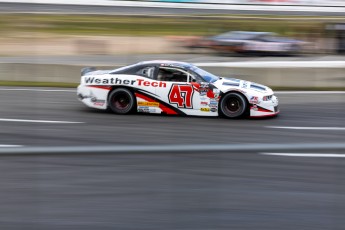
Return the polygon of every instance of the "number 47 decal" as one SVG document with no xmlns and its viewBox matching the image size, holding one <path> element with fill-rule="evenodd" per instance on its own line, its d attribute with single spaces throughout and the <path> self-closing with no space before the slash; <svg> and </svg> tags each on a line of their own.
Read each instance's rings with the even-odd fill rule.
<svg viewBox="0 0 345 230">
<path fill-rule="evenodd" d="M 169 97 L 169 103 L 172 104 L 176 104 L 178 108 L 193 108 L 192 98 L 193 96 L 193 86 L 191 85 L 183 85 L 173 84 L 169 92 L 168 99 Z"/>
</svg>

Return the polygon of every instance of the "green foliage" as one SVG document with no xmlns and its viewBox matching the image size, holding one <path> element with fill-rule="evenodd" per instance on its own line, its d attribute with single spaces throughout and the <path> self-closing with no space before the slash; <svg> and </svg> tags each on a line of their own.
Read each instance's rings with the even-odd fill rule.
<svg viewBox="0 0 345 230">
<path fill-rule="evenodd" d="M 203 16 L 169 16 L 164 17 L 152 16 L 121 16 L 87 15 L 73 15 L 17 14 L 0 14 L 0 32 L 4 34 L 8 33 L 12 34 L 18 32 L 46 33 L 64 35 L 122 35 L 145 36 L 179 35 L 211 35 L 233 30 L 266 31 L 274 32 L 285 35 L 310 32 L 317 33 L 323 32 L 326 19 L 320 18 L 316 19 L 305 17 L 296 18 L 291 16 L 286 18 L 267 16 L 253 17 L 255 16 L 239 16 L 233 17 L 224 15 L 207 17 Z"/>
</svg>

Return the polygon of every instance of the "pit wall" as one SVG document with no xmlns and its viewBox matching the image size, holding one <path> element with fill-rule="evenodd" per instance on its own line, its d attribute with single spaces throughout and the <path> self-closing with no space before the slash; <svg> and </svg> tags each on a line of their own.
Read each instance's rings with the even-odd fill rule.
<svg viewBox="0 0 345 230">
<path fill-rule="evenodd" d="M 314 88 L 322 87 L 333 88 L 345 88 L 345 67 L 333 68 L 305 68 L 301 67 L 295 68 L 253 68 L 243 67 L 239 68 L 233 67 L 202 67 L 206 70 L 222 77 L 235 77 L 271 86 L 280 87 L 294 87 L 299 88 L 303 87 Z M 70 65 L 38 64 L 24 64 L 0 63 L 0 81 L 28 81 L 35 82 L 78 83 L 80 80 L 80 69 L 86 66 Z M 117 66 L 103 66 L 98 69 L 112 69 Z"/>
</svg>

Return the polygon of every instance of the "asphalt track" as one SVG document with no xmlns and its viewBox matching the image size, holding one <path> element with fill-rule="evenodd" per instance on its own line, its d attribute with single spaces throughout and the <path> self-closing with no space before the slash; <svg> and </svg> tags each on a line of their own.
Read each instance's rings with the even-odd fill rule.
<svg viewBox="0 0 345 230">
<path fill-rule="evenodd" d="M 75 5 L 51 4 L 39 4 L 17 3 L 0 3 L 0 13 L 45 13 L 80 14 L 127 15 L 201 15 L 230 14 L 236 15 L 240 14 L 261 15 L 276 15 L 277 13 L 280 15 L 294 15 L 327 16 L 344 16 L 344 12 L 321 12 L 323 11 L 310 12 L 301 10 L 299 11 L 284 11 L 254 10 L 233 10 L 211 9 L 196 9 L 165 7 L 150 7 L 106 6 Z"/>
<path fill-rule="evenodd" d="M 153 115 L 144 115 L 138 114 L 126 116 L 114 115 L 110 113 L 87 108 L 76 99 L 76 93 L 74 89 L 55 89 L 55 91 L 47 91 L 40 89 L 22 90 L 26 88 L 6 88 L 2 87 L 0 91 L 0 100 L 1 114 L 0 119 L 1 128 L 0 139 L 2 144 L 33 146 L 67 146 L 90 145 L 134 145 L 177 144 L 228 144 L 261 143 L 320 143 L 344 142 L 344 130 L 321 130 L 317 131 L 303 130 L 292 130 L 266 127 L 270 126 L 305 127 L 345 127 L 344 106 L 345 94 L 284 94 L 278 95 L 282 112 L 277 118 L 269 119 L 254 119 L 232 120 L 202 117 L 184 117 Z M 1 119 L 14 119 L 76 122 L 78 123 L 46 123 L 3 121 Z"/>
<path fill-rule="evenodd" d="M 24 155 L 20 156 L 0 155 L 0 229 L 145 229 L 261 229 L 266 230 L 287 229 L 343 229 L 345 210 L 345 159 L 326 157 L 298 157 L 266 155 L 261 151 L 209 151 L 199 152 L 113 153 L 94 152 L 86 154 Z M 0 145 L 22 145 L 24 149 L 31 146 L 86 146 L 172 144 L 241 144 L 245 145 L 258 143 L 295 145 L 305 143 L 314 144 L 345 143 L 344 93 L 323 94 L 277 93 L 280 100 L 281 115 L 272 119 L 251 119 L 231 120 L 215 118 L 138 115 L 122 116 L 86 108 L 78 102 L 74 91 L 66 89 L 34 89 L 2 87 L 0 91 Z M 317 153 L 338 155 L 344 153 L 344 149 L 302 150 L 309 154 Z M 83 123 L 44 123 L 48 121 L 66 121 Z M 277 127 L 298 127 L 302 129 L 283 129 Z M 286 149 L 284 153 L 299 153 Z M 305 127 L 320 129 L 303 129 Z"/>
</svg>

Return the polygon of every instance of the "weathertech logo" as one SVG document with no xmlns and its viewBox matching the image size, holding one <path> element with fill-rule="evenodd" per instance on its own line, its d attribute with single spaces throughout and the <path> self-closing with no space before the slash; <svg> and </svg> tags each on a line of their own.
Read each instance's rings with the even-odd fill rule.
<svg viewBox="0 0 345 230">
<path fill-rule="evenodd" d="M 99 84 L 106 85 L 114 85 L 112 84 L 119 85 L 132 85 L 137 81 L 135 80 L 131 80 L 115 78 L 103 78 L 89 77 L 85 77 L 85 83 L 88 84 L 92 84 L 101 85 Z"/>
<path fill-rule="evenodd" d="M 137 86 L 154 87 L 161 87 L 165 88 L 166 87 L 166 83 L 165 82 L 157 81 L 149 81 L 142 79 L 133 80 L 123 79 L 117 78 L 119 77 L 113 78 L 99 78 L 92 76 L 88 76 L 90 77 L 85 77 L 84 80 L 85 84 L 100 85 L 135 85 L 136 82 L 139 85 Z"/>
<path fill-rule="evenodd" d="M 158 81 L 160 82 L 156 81 L 147 81 L 143 79 L 139 79 L 137 80 L 138 82 L 138 86 L 145 86 L 160 87 L 164 87 L 164 88 L 166 87 L 166 83 L 164 82 Z"/>
</svg>

